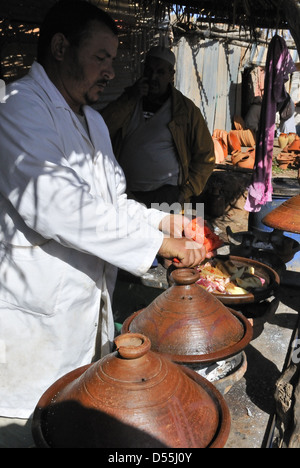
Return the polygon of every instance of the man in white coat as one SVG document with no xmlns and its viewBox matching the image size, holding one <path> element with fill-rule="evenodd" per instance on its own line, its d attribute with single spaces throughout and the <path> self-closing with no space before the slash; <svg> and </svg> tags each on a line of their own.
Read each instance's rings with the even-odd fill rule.
<svg viewBox="0 0 300 468">
<path fill-rule="evenodd" d="M 193 249 L 181 238 L 174 237 L 177 231 L 181 232 L 185 221 L 182 217 L 173 217 L 154 209 L 148 209 L 125 196 L 125 177 L 114 157 L 107 127 L 99 113 L 89 106 L 96 102 L 109 80 L 114 77 L 113 64 L 118 48 L 117 29 L 112 19 L 96 7 L 84 1 L 56 3 L 47 16 L 41 29 L 37 59 L 27 76 L 8 86 L 6 95 L 0 106 L 0 378 L 0 447 L 22 447 L 30 445 L 30 417 L 42 393 L 62 375 L 109 352 L 114 332 L 111 304 L 111 296 L 118 267 L 137 275 L 143 274 L 151 265 L 157 253 L 168 259 L 179 258 L 178 267 L 197 265 L 205 258 L 205 248 L 197 243 Z M 171 228 L 164 232 L 164 224 Z"/>
</svg>

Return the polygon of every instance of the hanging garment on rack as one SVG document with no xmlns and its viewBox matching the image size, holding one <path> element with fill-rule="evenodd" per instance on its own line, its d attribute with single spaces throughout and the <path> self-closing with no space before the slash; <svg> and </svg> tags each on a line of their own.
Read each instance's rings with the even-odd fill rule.
<svg viewBox="0 0 300 468">
<path fill-rule="evenodd" d="M 277 109 L 277 105 L 285 100 L 287 96 L 285 88 L 285 84 L 288 80 L 290 73 L 294 72 L 296 68 L 287 47 L 285 40 L 276 34 L 272 39 L 269 46 L 266 63 L 266 69 L 264 91 L 259 127 L 256 140 L 256 158 L 252 180 L 248 190 L 248 195 L 245 206 L 245 209 L 250 212 L 256 212 L 260 211 L 261 207 L 272 200 L 272 172 L 273 150 L 275 131 L 275 122 Z"/>
</svg>

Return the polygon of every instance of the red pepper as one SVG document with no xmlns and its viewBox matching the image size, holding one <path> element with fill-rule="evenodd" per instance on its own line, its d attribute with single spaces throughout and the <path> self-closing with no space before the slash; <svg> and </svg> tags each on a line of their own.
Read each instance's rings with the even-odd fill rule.
<svg viewBox="0 0 300 468">
<path fill-rule="evenodd" d="M 194 218 L 187 226 L 184 231 L 185 236 L 205 246 L 207 253 L 213 252 L 223 245 L 223 241 L 207 226 L 206 222 L 199 218 Z M 181 263 L 177 258 L 173 258 L 173 263 Z"/>
<path fill-rule="evenodd" d="M 208 253 L 216 250 L 223 245 L 223 243 L 219 236 L 214 233 L 201 218 L 194 218 L 187 226 L 185 229 L 185 235 L 190 238 L 199 243 L 205 246 Z"/>
</svg>

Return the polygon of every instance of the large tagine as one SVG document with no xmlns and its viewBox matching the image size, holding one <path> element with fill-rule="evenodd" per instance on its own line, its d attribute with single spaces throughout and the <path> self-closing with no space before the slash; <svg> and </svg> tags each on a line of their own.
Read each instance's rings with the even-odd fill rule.
<svg viewBox="0 0 300 468">
<path fill-rule="evenodd" d="M 226 359 L 242 351 L 252 339 L 252 327 L 248 320 L 239 312 L 229 309 L 215 297 L 195 283 L 199 278 L 199 274 L 195 269 L 175 269 L 171 274 L 174 284 L 160 295 L 147 307 L 133 314 L 124 322 L 122 332 L 144 333 L 150 339 L 153 351 L 168 355 L 174 361 L 180 363 L 205 363 L 214 362 Z"/>
<path fill-rule="evenodd" d="M 262 221 L 264 224 L 272 228 L 293 233 L 300 234 L 300 194 L 291 198 L 284 202 L 279 206 L 265 216 Z"/>
<path fill-rule="evenodd" d="M 117 350 L 95 363 L 74 370 L 57 381 L 42 396 L 35 410 L 33 418 L 33 435 L 37 447 L 70 448 L 160 448 L 165 447 L 180 448 L 220 448 L 224 446 L 228 438 L 230 427 L 230 413 L 223 398 L 214 386 L 194 372 L 181 366 L 150 350 L 151 344 L 147 337 L 137 334 L 124 334 L 116 338 Z"/>
</svg>

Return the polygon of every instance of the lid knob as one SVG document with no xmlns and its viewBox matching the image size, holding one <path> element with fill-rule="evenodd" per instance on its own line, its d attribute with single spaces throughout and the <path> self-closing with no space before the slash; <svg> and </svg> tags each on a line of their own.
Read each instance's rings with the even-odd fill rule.
<svg viewBox="0 0 300 468">
<path fill-rule="evenodd" d="M 127 334 L 122 334 L 116 337 L 114 341 L 118 352 L 121 357 L 125 359 L 136 359 L 144 355 L 149 351 L 151 347 L 151 343 L 149 339 L 145 336 L 141 334 L 135 333 L 125 333 Z"/>
<path fill-rule="evenodd" d="M 200 278 L 200 274 L 197 270 L 193 269 L 185 268 L 178 268 L 172 272 L 171 275 L 174 282 L 178 285 L 187 285 L 196 283 Z"/>
</svg>

